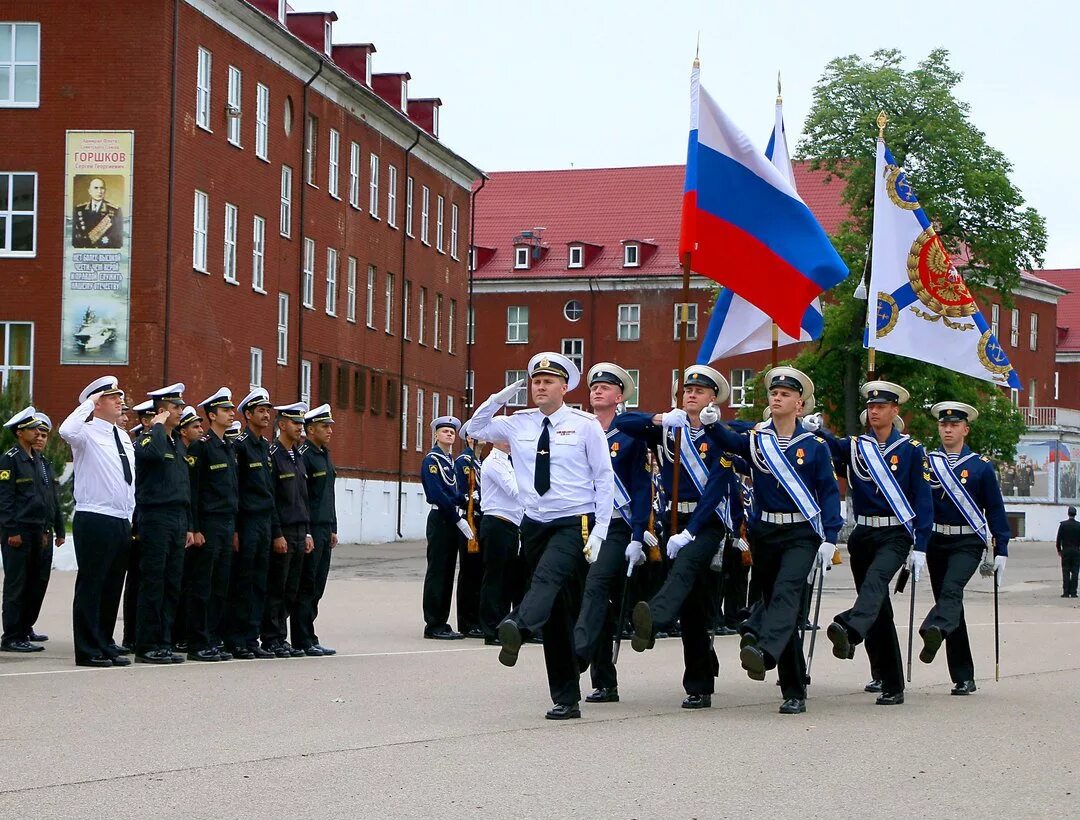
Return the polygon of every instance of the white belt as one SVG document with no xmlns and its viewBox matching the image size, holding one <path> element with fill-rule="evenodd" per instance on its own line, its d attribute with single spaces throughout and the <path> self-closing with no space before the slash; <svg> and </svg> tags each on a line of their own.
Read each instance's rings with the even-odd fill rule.
<svg viewBox="0 0 1080 820">
<path fill-rule="evenodd" d="M 904 523 L 900 519 L 894 516 L 855 516 L 855 524 L 870 527 L 895 527 L 900 526 Z"/>
<path fill-rule="evenodd" d="M 955 525 L 939 524 L 935 523 L 932 530 L 936 533 L 946 535 L 976 535 L 977 531 L 971 527 L 966 525 Z"/>
<path fill-rule="evenodd" d="M 696 508 L 699 502 L 693 501 L 685 501 L 683 502 L 678 502 L 676 506 L 679 513 L 687 514 L 692 513 Z"/>
<path fill-rule="evenodd" d="M 793 524 L 806 522 L 807 518 L 802 514 L 798 512 L 786 513 L 779 513 L 764 511 L 761 514 L 761 520 L 774 524 Z"/>
</svg>

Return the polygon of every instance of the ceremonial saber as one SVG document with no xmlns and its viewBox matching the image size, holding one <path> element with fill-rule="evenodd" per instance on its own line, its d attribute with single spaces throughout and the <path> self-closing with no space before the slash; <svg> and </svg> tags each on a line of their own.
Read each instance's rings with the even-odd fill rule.
<svg viewBox="0 0 1080 820">
<path fill-rule="evenodd" d="M 995 570 L 994 575 L 994 624 L 995 646 L 995 681 L 1000 682 L 1000 652 L 999 629 L 999 612 L 998 593 L 999 589 L 998 574 Z"/>
<path fill-rule="evenodd" d="M 813 627 L 807 661 L 806 674 L 806 684 L 810 685 L 810 673 L 818 629 L 818 625 L 824 581 L 825 572 L 824 569 L 819 569 L 818 594 L 814 614 Z"/>
<path fill-rule="evenodd" d="M 613 665 L 617 663 L 619 657 L 623 628 L 626 620 L 630 586 L 629 582 L 633 574 L 635 567 L 633 563 L 628 561 L 628 567 L 619 613 L 619 619 L 615 627 L 612 661 Z"/>
<path fill-rule="evenodd" d="M 916 583 L 912 577 L 909 614 L 909 630 L 907 660 L 907 682 L 911 684 L 912 678 L 913 639 L 914 631 L 914 622 Z"/>
</svg>

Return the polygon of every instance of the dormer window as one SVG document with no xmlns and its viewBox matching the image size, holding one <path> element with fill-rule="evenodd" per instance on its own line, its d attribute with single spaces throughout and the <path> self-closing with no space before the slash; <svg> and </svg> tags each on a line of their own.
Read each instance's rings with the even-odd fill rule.
<svg viewBox="0 0 1080 820">
<path fill-rule="evenodd" d="M 640 246 L 635 243 L 629 243 L 624 245 L 624 267 L 638 267 L 640 264 Z"/>
<path fill-rule="evenodd" d="M 366 85 L 370 88 L 372 84 L 372 67 L 373 63 L 371 50 L 368 50 L 365 56 L 365 67 Z"/>
<path fill-rule="evenodd" d="M 584 267 L 584 248 L 580 245 L 572 245 L 569 247 L 568 258 L 568 268 L 580 268 Z"/>
<path fill-rule="evenodd" d="M 278 19 L 280 24 L 285 25 L 287 20 L 287 0 L 279 0 L 278 5 Z"/>
<path fill-rule="evenodd" d="M 328 18 L 324 23 L 324 50 L 326 55 L 329 56 L 332 54 L 332 23 Z"/>
<path fill-rule="evenodd" d="M 515 258 L 514 269 L 529 269 L 530 265 L 529 247 L 515 247 Z"/>
<path fill-rule="evenodd" d="M 401 103 L 400 107 L 403 112 L 407 112 L 408 104 L 408 81 L 404 77 L 401 81 Z"/>
<path fill-rule="evenodd" d="M 432 135 L 437 138 L 439 131 L 439 106 L 434 104 L 432 111 Z"/>
</svg>

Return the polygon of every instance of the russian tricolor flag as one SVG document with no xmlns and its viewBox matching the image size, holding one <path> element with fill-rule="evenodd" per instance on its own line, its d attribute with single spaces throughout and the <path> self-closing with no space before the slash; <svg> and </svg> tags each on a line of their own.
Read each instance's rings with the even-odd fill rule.
<svg viewBox="0 0 1080 820">
<path fill-rule="evenodd" d="M 803 318 L 810 304 L 817 296 L 844 280 L 849 272 L 825 233 L 792 185 L 732 122 L 700 84 L 696 63 L 691 78 L 692 107 L 680 241 L 680 257 L 689 252 L 691 270 L 726 286 L 765 313 L 790 337 L 800 338 Z"/>
</svg>

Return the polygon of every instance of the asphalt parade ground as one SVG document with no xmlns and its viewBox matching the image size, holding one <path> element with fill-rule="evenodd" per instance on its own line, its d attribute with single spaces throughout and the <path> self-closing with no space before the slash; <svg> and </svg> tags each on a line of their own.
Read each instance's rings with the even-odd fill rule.
<svg viewBox="0 0 1080 820">
<path fill-rule="evenodd" d="M 681 642 L 668 638 L 643 655 L 622 646 L 619 704 L 582 705 L 582 720 L 544 721 L 548 700 L 541 646 L 525 645 L 515 669 L 500 666 L 496 648 L 474 641 L 439 642 L 421 639 L 422 543 L 339 547 L 317 626 L 321 642 L 339 649 L 336 657 L 94 669 L 74 667 L 70 620 L 74 573 L 55 572 L 37 629 L 51 635 L 46 651 L 31 656 L 0 654 L 0 817 L 220 818 L 517 817 L 705 818 L 710 817 L 971 817 L 1076 816 L 1080 799 L 1080 604 L 1062 597 L 1059 565 L 1052 545 L 1014 543 L 1001 596 L 1002 680 L 994 682 L 992 585 L 976 576 L 965 595 L 979 692 L 953 698 L 943 650 L 932 666 L 917 664 L 904 706 L 880 707 L 862 689 L 870 674 L 862 650 L 853 662 L 834 659 L 823 633 L 817 643 L 806 715 L 781 716 L 774 674 L 756 684 L 740 670 L 735 637 L 716 638 L 721 667 L 711 710 L 681 710 Z M 850 605 L 854 593 L 846 559 L 826 579 L 821 622 Z M 918 587 L 916 626 L 932 601 L 926 578 Z M 906 647 L 908 598 L 894 599 Z"/>
</svg>

